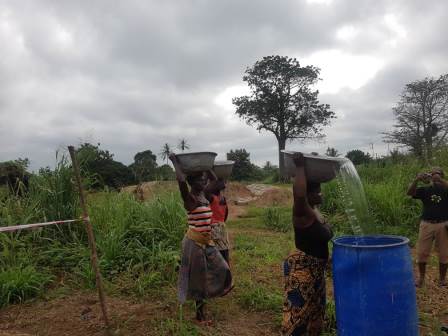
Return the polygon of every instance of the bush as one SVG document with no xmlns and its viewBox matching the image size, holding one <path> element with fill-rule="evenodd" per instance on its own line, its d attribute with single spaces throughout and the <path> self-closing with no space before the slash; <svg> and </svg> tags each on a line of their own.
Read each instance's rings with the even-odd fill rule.
<svg viewBox="0 0 448 336">
<path fill-rule="evenodd" d="M 286 232 L 292 229 L 292 216 L 290 208 L 273 207 L 269 207 L 264 210 L 262 217 L 263 222 L 266 227 L 275 231 Z"/>
<path fill-rule="evenodd" d="M 43 288 L 51 281 L 52 277 L 46 273 L 38 272 L 33 266 L 29 265 L 27 266 L 15 266 L 0 270 L 0 306 L 2 307 L 8 304 L 20 302 L 33 297 L 40 293 Z"/>
</svg>

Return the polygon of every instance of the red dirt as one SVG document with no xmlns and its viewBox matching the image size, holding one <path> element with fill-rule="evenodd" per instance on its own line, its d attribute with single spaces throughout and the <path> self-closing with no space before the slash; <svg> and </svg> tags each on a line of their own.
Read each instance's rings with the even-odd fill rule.
<svg viewBox="0 0 448 336">
<path fill-rule="evenodd" d="M 224 193 L 226 197 L 230 204 L 232 204 L 236 201 L 241 198 L 249 198 L 253 196 L 249 189 L 247 189 L 246 185 L 236 182 L 231 182 L 227 183 L 226 188 Z"/>
<path fill-rule="evenodd" d="M 280 188 L 276 188 L 267 191 L 264 193 L 257 199 L 252 203 L 258 206 L 263 207 L 270 206 L 292 206 L 293 198 L 292 192 L 290 189 Z"/>
</svg>

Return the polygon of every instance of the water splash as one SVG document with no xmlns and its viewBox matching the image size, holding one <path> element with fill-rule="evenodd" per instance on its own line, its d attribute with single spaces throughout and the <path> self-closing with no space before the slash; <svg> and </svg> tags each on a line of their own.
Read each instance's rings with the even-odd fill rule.
<svg viewBox="0 0 448 336">
<path fill-rule="evenodd" d="M 337 171 L 337 185 L 344 204 L 344 208 L 354 235 L 362 235 L 370 233 L 370 224 L 372 220 L 369 214 L 367 202 L 363 186 L 355 167 L 349 159 L 344 159 L 339 162 L 339 167 Z"/>
</svg>

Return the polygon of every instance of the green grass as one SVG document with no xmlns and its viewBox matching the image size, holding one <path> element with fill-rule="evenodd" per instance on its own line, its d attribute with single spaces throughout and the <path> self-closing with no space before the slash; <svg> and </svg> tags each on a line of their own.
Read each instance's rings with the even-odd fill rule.
<svg viewBox="0 0 448 336">
<path fill-rule="evenodd" d="M 269 207 L 264 209 L 263 216 L 263 222 L 266 228 L 281 232 L 289 232 L 292 228 L 292 218 L 291 207 L 287 208 L 275 206 L 276 207 Z"/>
<path fill-rule="evenodd" d="M 45 286 L 51 282 L 52 276 L 46 273 L 37 271 L 36 268 L 30 265 L 17 265 L 17 266 L 0 269 L 0 307 L 2 307 L 12 303 L 22 302 L 39 294 Z"/>
<path fill-rule="evenodd" d="M 171 284 L 175 281 L 179 259 L 179 248 L 185 229 L 185 213 L 178 193 L 163 193 L 148 202 L 139 202 L 130 194 L 106 191 L 88 195 L 88 210 L 95 233 L 100 266 L 105 280 L 111 283 L 119 280 L 126 279 L 124 291 L 140 295 L 163 284 Z M 75 224 L 45 227 L 35 230 L 28 230 L 0 234 L 0 269 L 4 275 L 2 286 L 4 301 L 10 292 L 8 302 L 17 302 L 37 295 L 44 290 L 49 281 L 44 281 L 41 273 L 31 271 L 37 269 L 47 269 L 51 275 L 65 273 L 71 284 L 76 287 L 91 289 L 96 285 L 90 263 L 90 254 L 84 224 L 80 222 Z M 29 190 L 24 197 L 9 194 L 3 190 L 4 195 L 0 198 L 0 226 L 14 225 L 53 220 L 80 218 L 78 196 L 73 181 L 73 172 L 65 157 L 60 157 L 54 170 L 44 169 L 31 177 Z M 39 286 L 34 285 L 34 275 L 42 280 Z M 26 289 L 26 277 L 30 278 L 30 289 Z M 14 273 L 18 274 L 16 280 L 6 281 L 13 278 Z"/>
</svg>

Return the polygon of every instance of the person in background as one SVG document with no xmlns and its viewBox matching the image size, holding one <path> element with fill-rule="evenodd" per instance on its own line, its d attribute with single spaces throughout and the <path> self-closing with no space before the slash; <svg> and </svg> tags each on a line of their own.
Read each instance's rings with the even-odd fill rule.
<svg viewBox="0 0 448 336">
<path fill-rule="evenodd" d="M 416 287 L 421 287 L 424 285 L 427 261 L 431 253 L 432 248 L 434 241 L 439 257 L 439 286 L 447 286 L 446 277 L 448 262 L 448 183 L 444 178 L 444 173 L 441 168 L 435 167 L 428 173 L 422 173 L 418 174 L 407 190 L 407 194 L 415 199 L 421 200 L 423 207 L 420 224 L 417 245 L 417 253 L 419 276 L 416 282 Z M 421 182 L 428 184 L 424 186 L 416 187 Z"/>
<path fill-rule="evenodd" d="M 224 180 L 218 179 L 215 183 L 211 184 L 206 190 L 206 194 L 207 198 L 210 202 L 210 206 L 212 211 L 211 231 L 212 239 L 216 247 L 220 252 L 228 264 L 230 265 L 230 260 L 229 251 L 230 247 L 225 222 L 228 216 L 228 208 L 226 199 L 223 192 L 226 187 Z"/>
<path fill-rule="evenodd" d="M 333 235 L 331 228 L 322 217 L 317 208 L 323 202 L 319 183 L 308 182 L 305 173 L 305 159 L 302 153 L 297 153 L 293 159 L 296 166 L 296 172 L 293 187 L 294 204 L 293 209 L 293 224 L 296 250 L 290 254 L 284 262 L 285 298 L 283 309 L 282 334 L 296 336 L 301 335 L 316 336 L 321 334 L 325 315 L 326 298 L 325 271 L 329 256 L 328 243 Z"/>
<path fill-rule="evenodd" d="M 201 324 L 209 325 L 212 321 L 206 316 L 205 307 L 205 300 L 227 294 L 232 288 L 232 278 L 228 264 L 216 248 L 211 238 L 211 225 L 212 213 L 209 202 L 205 196 L 204 191 L 207 186 L 207 180 L 214 184 L 217 178 L 212 171 L 186 176 L 183 171 L 174 153 L 168 156 L 173 163 L 180 191 L 188 217 L 188 229 L 182 242 L 182 249 L 181 264 L 179 272 L 178 291 L 178 298 L 181 304 L 187 300 L 194 300 L 196 304 L 196 320 Z"/>
</svg>

